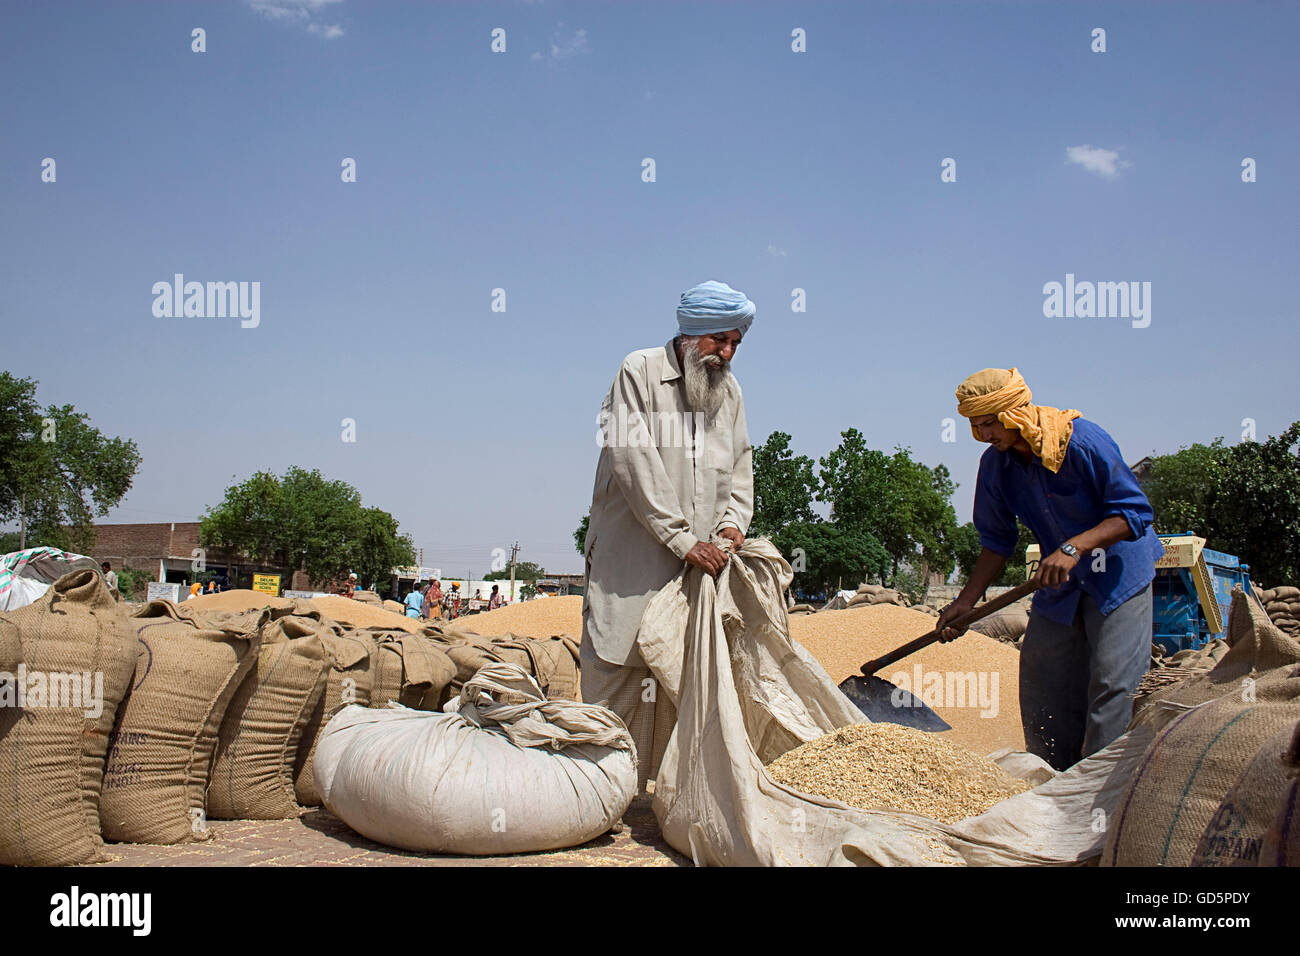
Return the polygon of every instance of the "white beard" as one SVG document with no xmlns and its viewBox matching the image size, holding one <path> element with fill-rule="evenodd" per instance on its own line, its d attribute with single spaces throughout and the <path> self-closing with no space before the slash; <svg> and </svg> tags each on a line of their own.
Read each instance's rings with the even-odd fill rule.
<svg viewBox="0 0 1300 956">
<path fill-rule="evenodd" d="M 683 370 L 688 404 L 693 410 L 703 412 L 710 423 L 714 420 L 728 393 L 729 364 L 716 355 L 700 356 L 696 341 L 683 342 Z"/>
</svg>

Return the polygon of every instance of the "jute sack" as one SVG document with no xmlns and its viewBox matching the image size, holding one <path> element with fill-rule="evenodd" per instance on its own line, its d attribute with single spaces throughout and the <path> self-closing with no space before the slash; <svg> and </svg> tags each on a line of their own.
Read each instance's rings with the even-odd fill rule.
<svg viewBox="0 0 1300 956">
<path fill-rule="evenodd" d="M 433 632 L 414 634 L 400 630 L 373 628 L 359 631 L 374 642 L 370 663 L 372 693 L 370 707 L 384 707 L 391 701 L 419 710 L 438 710 L 447 698 L 449 686 L 456 675 L 456 666 L 433 638 Z"/>
<path fill-rule="evenodd" d="M 322 734 L 316 757 L 318 783 L 327 808 L 358 833 L 385 844 L 411 850 L 474 855 L 492 855 L 548 850 L 579 845 L 607 831 L 629 806 L 637 787 L 636 754 L 631 735 L 615 713 L 597 705 L 545 700 L 538 685 L 517 666 L 498 663 L 483 668 L 441 712 L 346 707 L 330 720 Z"/>
<path fill-rule="evenodd" d="M 356 590 L 353 595 L 353 599 L 368 604 L 376 606 L 382 606 L 383 600 L 377 592 L 362 590 Z"/>
<path fill-rule="evenodd" d="M 1286 726 L 1264 742 L 1223 798 L 1197 843 L 1191 865 L 1215 867 L 1252 867 L 1260 865 L 1263 840 L 1290 783 L 1290 777 L 1285 759 L 1287 750 L 1300 723 Z"/>
<path fill-rule="evenodd" d="M 1273 589 L 1272 596 L 1274 600 L 1287 601 L 1293 601 L 1300 600 L 1300 587 L 1292 586 L 1280 586 Z"/>
<path fill-rule="evenodd" d="M 128 691 L 140 646 L 124 606 L 117 602 L 98 571 L 80 569 L 58 578 L 37 601 L 15 611 L 0 614 L 0 646 L 20 647 L 20 656 L 9 677 L 0 680 L 0 865 L 68 865 L 106 861 L 100 830 L 99 806 L 106 751 L 118 707 Z"/>
<path fill-rule="evenodd" d="M 435 638 L 456 666 L 456 673 L 450 689 L 455 693 L 483 667 L 495 663 L 511 663 L 519 666 L 536 679 L 549 699 L 579 699 L 579 646 L 573 639 L 564 634 L 544 640 L 508 634 L 489 638 L 469 631 L 457 634 L 440 634 Z"/>
<path fill-rule="evenodd" d="M 1014 643 L 1024 636 L 1028 626 L 1029 614 L 1027 610 L 1021 607 L 1008 607 L 972 624 L 969 629 L 989 637 Z"/>
<path fill-rule="evenodd" d="M 1287 787 L 1280 798 L 1274 819 L 1265 834 L 1259 865 L 1270 867 L 1289 867 L 1300 866 L 1300 724 L 1297 725 L 1283 760 L 1289 778 Z"/>
<path fill-rule="evenodd" d="M 1129 729 L 1146 720 L 1167 721 L 1175 711 L 1170 708 L 1156 708 L 1156 704 L 1164 702 L 1179 708 L 1187 708 L 1240 690 L 1245 679 L 1254 679 L 1300 662 L 1300 644 L 1272 624 L 1256 602 L 1248 600 L 1239 586 L 1234 591 L 1225 638 L 1229 648 L 1211 670 L 1155 692 L 1137 708 Z"/>
<path fill-rule="evenodd" d="M 406 606 L 400 602 L 392 600 L 383 600 L 382 607 L 387 610 L 400 616 L 406 616 Z"/>
<path fill-rule="evenodd" d="M 261 644 L 256 667 L 239 686 L 223 720 L 207 795 L 209 816 L 218 819 L 283 819 L 296 816 L 300 808 L 295 802 L 294 769 L 303 730 L 325 686 L 331 658 L 316 630 L 321 622 L 291 614 L 265 623 L 260 630 Z"/>
<path fill-rule="evenodd" d="M 869 584 L 865 583 L 858 588 L 856 593 L 861 594 L 868 594 L 875 595 L 887 590 L 883 585 Z"/>
<path fill-rule="evenodd" d="M 320 635 L 331 658 L 325 690 L 308 719 L 300 744 L 294 770 L 294 786 L 297 802 L 303 806 L 319 806 L 322 801 L 315 782 L 314 756 L 321 728 L 337 709 L 347 704 L 370 705 L 372 692 L 371 657 L 375 650 L 375 641 L 363 633 L 336 626 L 322 628 Z"/>
<path fill-rule="evenodd" d="M 1134 771 L 1118 813 L 1111 820 L 1101 862 L 1103 866 L 1190 866 L 1198 842 L 1231 788 L 1265 742 L 1284 729 L 1291 729 L 1300 718 L 1300 667 L 1289 665 L 1251 679 L 1241 689 L 1187 710 L 1172 704 L 1156 705 L 1176 714 L 1163 729 L 1159 730 Z"/>
<path fill-rule="evenodd" d="M 99 814 L 104 837 L 113 841 L 152 844 L 176 844 L 210 839 L 213 833 L 206 825 L 205 793 L 220 726 L 231 699 L 256 662 L 260 638 L 258 627 L 235 623 L 213 627 L 183 607 L 164 600 L 153 600 L 132 617 L 141 646 L 131 691 L 119 711 L 108 753 Z"/>
</svg>

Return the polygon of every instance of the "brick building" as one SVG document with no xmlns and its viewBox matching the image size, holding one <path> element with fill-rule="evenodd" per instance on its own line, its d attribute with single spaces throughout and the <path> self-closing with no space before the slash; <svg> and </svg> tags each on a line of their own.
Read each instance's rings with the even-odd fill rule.
<svg viewBox="0 0 1300 956">
<path fill-rule="evenodd" d="M 95 524 L 96 540 L 91 555 L 97 560 L 111 562 L 116 569 L 123 567 L 150 573 L 156 580 L 184 584 L 194 580 L 194 562 L 198 559 L 199 539 L 199 521 L 126 524 Z M 253 563 L 244 556 L 215 549 L 204 549 L 202 556 L 206 572 L 214 573 L 218 580 L 225 578 L 227 587 L 248 587 L 252 572 L 271 570 Z"/>
</svg>

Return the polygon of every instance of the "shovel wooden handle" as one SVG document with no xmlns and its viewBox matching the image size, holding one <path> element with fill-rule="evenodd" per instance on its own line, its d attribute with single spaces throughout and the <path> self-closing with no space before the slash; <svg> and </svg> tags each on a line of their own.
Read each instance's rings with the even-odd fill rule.
<svg viewBox="0 0 1300 956">
<path fill-rule="evenodd" d="M 939 640 L 942 631 L 948 628 L 965 629 L 971 624 L 1014 603 L 1038 589 L 1040 582 L 1035 579 L 1031 579 L 973 609 L 967 614 L 953 620 L 941 628 L 937 628 L 878 658 L 867 662 L 861 668 L 862 673 L 869 676 L 882 669 Z"/>
</svg>

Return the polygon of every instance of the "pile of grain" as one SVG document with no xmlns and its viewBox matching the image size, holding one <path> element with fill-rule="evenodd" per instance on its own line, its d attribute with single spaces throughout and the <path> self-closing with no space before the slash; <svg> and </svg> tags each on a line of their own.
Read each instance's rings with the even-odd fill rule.
<svg viewBox="0 0 1300 956">
<path fill-rule="evenodd" d="M 500 636 L 508 633 L 541 639 L 566 633 L 578 640 L 582 633 L 582 610 L 583 598 L 579 596 L 561 596 L 550 598 L 536 599 L 505 606 L 495 610 L 462 617 L 448 623 L 444 629 L 449 633 L 474 633 L 484 636 Z"/>
<path fill-rule="evenodd" d="M 1019 709 L 1019 651 L 1011 646 L 974 632 L 968 632 L 951 644 L 936 643 L 890 666 L 876 676 L 889 680 L 900 671 L 913 675 L 916 662 L 921 665 L 922 673 L 985 673 L 990 690 L 992 673 L 998 673 L 997 714 L 983 718 L 980 707 L 933 707 L 953 728 L 940 736 L 975 753 L 984 754 L 1003 748 L 1024 749 L 1025 743 Z M 859 672 L 861 665 L 933 629 L 935 619 L 912 609 L 883 604 L 793 617 L 790 623 L 792 636 L 818 660 L 836 683 Z"/>
<path fill-rule="evenodd" d="M 357 628 L 373 627 L 398 628 L 416 633 L 428 623 L 386 610 L 382 606 L 367 604 L 339 595 L 327 595 L 302 602 L 318 610 L 325 618 Z M 272 596 L 246 589 L 233 589 L 216 594 L 199 596 L 185 601 L 182 606 L 198 611 L 229 611 L 234 612 L 267 607 L 282 608 L 294 606 L 294 600 Z"/>
<path fill-rule="evenodd" d="M 772 762 L 766 769 L 775 780 L 802 792 L 837 800 L 859 808 L 914 812 L 949 824 L 982 813 L 1001 800 L 1030 789 L 1027 782 L 1011 776 L 985 757 L 979 757 L 938 736 L 895 724 L 869 723 L 844 728 L 793 749 Z"/>
</svg>

